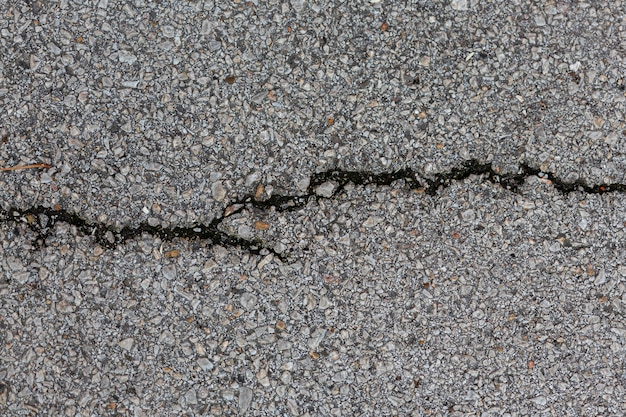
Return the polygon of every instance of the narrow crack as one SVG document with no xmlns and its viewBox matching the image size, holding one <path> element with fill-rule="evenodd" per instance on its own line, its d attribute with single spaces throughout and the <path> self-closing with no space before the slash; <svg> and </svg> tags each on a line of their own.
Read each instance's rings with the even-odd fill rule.
<svg viewBox="0 0 626 417">
<path fill-rule="evenodd" d="M 500 174 L 490 164 L 472 160 L 459 167 L 445 173 L 438 173 L 432 178 L 422 178 L 416 171 L 407 168 L 389 173 L 377 173 L 366 171 L 331 170 L 312 175 L 306 193 L 299 195 L 275 195 L 263 200 L 250 195 L 236 201 L 226 208 L 222 216 L 215 218 L 208 224 L 194 224 L 190 226 L 165 228 L 142 223 L 135 227 L 125 226 L 120 230 L 103 223 L 91 222 L 64 209 L 57 210 L 41 206 L 25 209 L 10 208 L 6 210 L 0 209 L 0 222 L 10 222 L 25 223 L 37 236 L 36 240 L 40 246 L 44 246 L 56 223 L 65 223 L 73 226 L 84 235 L 93 236 L 96 242 L 104 247 L 111 248 L 140 236 L 145 233 L 169 241 L 175 238 L 183 238 L 207 240 L 213 244 L 228 247 L 239 247 L 253 254 L 272 254 L 285 262 L 287 257 L 259 239 L 248 240 L 236 235 L 232 235 L 220 230 L 220 225 L 228 217 L 241 212 L 245 207 L 250 206 L 263 210 L 290 211 L 304 207 L 312 199 L 332 199 L 350 183 L 357 186 L 368 185 L 390 185 L 397 180 L 403 180 L 407 188 L 422 189 L 429 195 L 436 195 L 439 189 L 447 187 L 454 181 L 464 180 L 472 175 L 482 176 L 489 181 L 515 193 L 528 177 L 535 176 L 549 180 L 555 188 L 562 193 L 579 192 L 598 194 L 613 192 L 626 192 L 626 184 L 615 184 L 590 186 L 580 180 L 572 183 L 564 182 L 553 174 L 522 164 L 516 173 Z M 324 197 L 319 191 L 320 186 L 329 182 L 333 183 L 332 192 Z"/>
</svg>

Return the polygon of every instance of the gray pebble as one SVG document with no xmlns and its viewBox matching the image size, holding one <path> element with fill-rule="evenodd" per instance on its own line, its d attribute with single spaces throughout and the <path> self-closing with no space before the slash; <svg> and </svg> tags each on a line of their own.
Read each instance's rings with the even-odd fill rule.
<svg viewBox="0 0 626 417">
<path fill-rule="evenodd" d="M 176 343 L 176 339 L 172 333 L 168 330 L 164 330 L 161 334 L 159 338 L 159 341 L 168 345 L 173 345 Z"/>
<path fill-rule="evenodd" d="M 186 392 L 185 397 L 186 404 L 190 405 L 194 405 L 198 404 L 197 395 L 196 391 L 193 387 Z"/>
<path fill-rule="evenodd" d="M 123 349 L 127 351 L 130 351 L 132 348 L 134 341 L 134 339 L 132 338 L 125 338 L 119 342 L 119 346 Z"/>
<path fill-rule="evenodd" d="M 177 274 L 176 265 L 172 264 L 170 265 L 165 265 L 162 269 L 162 273 L 164 278 L 169 281 L 174 281 L 176 278 Z"/>
<path fill-rule="evenodd" d="M 239 387 L 239 397 L 238 401 L 239 413 L 242 414 L 247 412 L 251 404 L 253 397 L 253 392 L 250 388 L 244 387 Z"/>
<path fill-rule="evenodd" d="M 248 293 L 244 293 L 241 297 L 240 301 L 243 307 L 247 310 L 252 310 L 255 306 L 257 302 L 257 298 L 254 294 Z"/>
<path fill-rule="evenodd" d="M 330 198 L 334 193 L 337 186 L 337 184 L 331 181 L 327 181 L 316 187 L 315 192 L 318 195 L 323 197 Z"/>
<path fill-rule="evenodd" d="M 207 358 L 199 358 L 197 361 L 198 364 L 203 371 L 209 371 L 213 369 L 214 367 L 213 363 Z"/>
<path fill-rule="evenodd" d="M 216 200 L 218 201 L 222 201 L 225 199 L 226 195 L 226 191 L 221 181 L 215 181 L 211 186 L 212 197 Z"/>
</svg>

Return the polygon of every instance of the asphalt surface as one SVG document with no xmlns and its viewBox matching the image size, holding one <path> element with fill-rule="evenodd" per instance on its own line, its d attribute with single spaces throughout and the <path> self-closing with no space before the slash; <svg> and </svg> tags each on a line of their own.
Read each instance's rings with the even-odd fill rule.
<svg viewBox="0 0 626 417">
<path fill-rule="evenodd" d="M 151 415 L 442 416 L 488 415 L 619 416 L 626 414 L 626 62 L 626 11 L 622 2 L 419 1 L 409 6 L 382 1 L 342 2 L 232 2 L 0 1 L 0 312 L 0 413 L 4 415 Z"/>
</svg>

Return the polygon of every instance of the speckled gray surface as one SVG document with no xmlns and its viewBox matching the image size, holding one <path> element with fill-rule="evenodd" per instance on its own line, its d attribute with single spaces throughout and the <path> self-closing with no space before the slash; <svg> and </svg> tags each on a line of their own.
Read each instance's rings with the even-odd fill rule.
<svg viewBox="0 0 626 417">
<path fill-rule="evenodd" d="M 454 180 L 434 193 L 401 179 L 387 185 L 341 186 L 330 180 L 314 187 L 316 197 L 290 211 L 261 204 L 278 195 L 305 195 L 314 174 L 335 169 L 386 173 L 409 168 L 417 181 L 450 171 L 472 158 L 492 165 L 493 172 L 515 174 L 523 164 L 551 174 L 564 184 L 579 181 L 595 186 L 626 183 L 624 6 L 623 2 L 421 1 L 407 7 L 383 1 L 343 2 L 232 2 L 0 1 L 0 168 L 46 162 L 51 168 L 0 172 L 0 288 L 0 412 L 6 415 L 281 415 L 315 416 L 340 415 L 595 415 L 620 416 L 626 413 L 626 201 L 624 192 L 560 192 L 548 176 L 527 175 L 517 190 L 506 189 L 484 175 Z M 106 248 L 75 220 L 116 229 L 146 225 L 145 231 L 210 223 L 224 235 L 263 243 L 258 255 L 241 246 L 215 245 L 204 239 L 164 239 L 149 233 Z M 34 207 L 61 211 L 74 220 L 53 222 L 43 238 L 32 226 L 51 219 L 28 214 L 17 220 L 5 210 Z"/>
</svg>

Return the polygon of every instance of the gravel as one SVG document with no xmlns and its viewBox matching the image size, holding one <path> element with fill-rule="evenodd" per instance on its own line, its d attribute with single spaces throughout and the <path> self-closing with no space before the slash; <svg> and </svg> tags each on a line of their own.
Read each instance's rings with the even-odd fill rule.
<svg viewBox="0 0 626 417">
<path fill-rule="evenodd" d="M 537 2 L 419 1 L 410 7 L 376 0 L 359 2 L 114 2 L 36 1 L 0 2 L 0 168 L 45 164 L 0 174 L 0 415 L 274 415 L 279 416 L 420 415 L 625 415 L 626 397 L 626 145 L 624 125 L 624 2 Z M 472 176 L 461 168 L 472 159 L 486 164 Z"/>
<path fill-rule="evenodd" d="M 2 406 L 10 416 L 35 411 L 58 415 L 117 413 L 135 415 L 173 414 L 326 415 L 462 415 L 482 412 L 501 415 L 538 415 L 556 410 L 563 415 L 620 415 L 625 406 L 626 265 L 623 256 L 626 239 L 626 206 L 620 194 L 559 193 L 536 177 L 528 180 L 517 194 L 477 177 L 453 183 L 433 197 L 399 186 L 347 186 L 335 199 L 313 202 L 299 211 L 245 210 L 227 219 L 234 224 L 264 221 L 271 227 L 253 231 L 270 244 L 280 242 L 289 249 L 286 263 L 272 255 L 254 256 L 236 248 L 212 247 L 200 241 L 182 239 L 166 242 L 149 235 L 96 255 L 90 238 L 69 230 L 51 237 L 46 248 L 33 248 L 30 228 L 3 223 L 0 229 L 2 285 L 0 289 L 3 334 L 1 378 L 6 387 Z M 365 225 L 376 217 L 375 226 Z"/>
<path fill-rule="evenodd" d="M 368 1 L 356 4 L 289 2 L 269 6 L 252 3 L 178 2 L 164 4 L 101 2 L 95 4 L 28 2 L 4 5 L 7 13 L 0 21 L 3 64 L 0 76 L 0 109 L 4 117 L 0 158 L 4 167 L 43 161 L 53 166 L 44 173 L 27 170 L 0 178 L 0 201 L 23 207 L 57 204 L 93 219 L 102 216 L 107 223 L 125 225 L 155 218 L 166 224 L 211 220 L 228 202 L 250 192 L 250 182 L 295 192 L 312 173 L 332 169 L 388 171 L 408 167 L 427 174 L 446 171 L 471 158 L 492 162 L 510 172 L 522 161 L 572 180 L 579 178 L 593 184 L 626 182 L 623 59 L 619 18 L 624 12 L 621 2 L 570 3 L 484 2 L 419 3 L 411 7 Z"/>
</svg>

